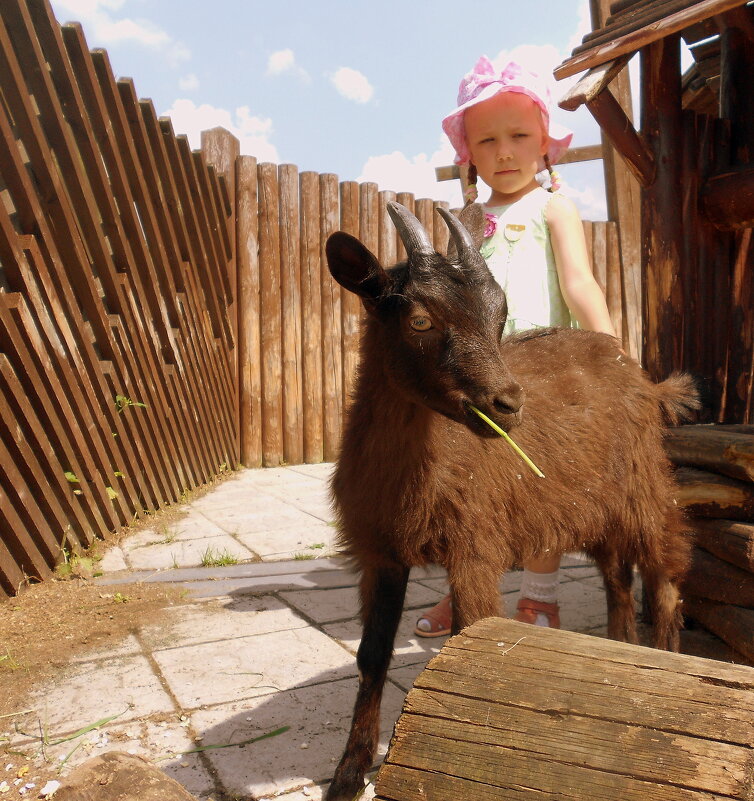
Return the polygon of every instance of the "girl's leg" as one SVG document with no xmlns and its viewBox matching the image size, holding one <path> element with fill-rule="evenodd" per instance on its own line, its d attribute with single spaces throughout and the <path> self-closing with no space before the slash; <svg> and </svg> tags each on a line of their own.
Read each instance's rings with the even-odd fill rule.
<svg viewBox="0 0 754 801">
<path fill-rule="evenodd" d="M 517 609 L 514 619 L 524 622 L 546 627 L 559 628 L 560 624 L 559 618 L 558 595 L 560 555 L 542 557 L 530 560 L 524 563 L 524 571 Z"/>
</svg>

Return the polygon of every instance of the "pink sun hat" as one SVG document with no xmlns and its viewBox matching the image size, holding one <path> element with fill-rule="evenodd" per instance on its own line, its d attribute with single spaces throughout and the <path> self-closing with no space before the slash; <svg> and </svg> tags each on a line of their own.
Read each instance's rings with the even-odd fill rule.
<svg viewBox="0 0 754 801">
<path fill-rule="evenodd" d="M 481 56 L 472 70 L 463 77 L 459 86 L 458 97 L 458 107 L 443 119 L 442 126 L 456 152 L 455 163 L 463 166 L 471 161 L 467 143 L 464 122 L 464 112 L 469 108 L 493 97 L 501 92 L 516 92 L 524 94 L 531 98 L 541 110 L 544 127 L 548 134 L 548 155 L 552 164 L 557 163 L 569 147 L 573 134 L 563 126 L 550 121 L 549 109 L 551 102 L 549 89 L 545 81 L 539 76 L 527 70 L 512 60 L 499 74 L 486 56 Z"/>
</svg>

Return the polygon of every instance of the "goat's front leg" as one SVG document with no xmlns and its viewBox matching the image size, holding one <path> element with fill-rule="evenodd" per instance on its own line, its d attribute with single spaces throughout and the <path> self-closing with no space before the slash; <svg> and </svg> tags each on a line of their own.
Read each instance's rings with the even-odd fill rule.
<svg viewBox="0 0 754 801">
<path fill-rule="evenodd" d="M 499 588 L 500 576 L 490 570 L 488 566 L 476 560 L 466 559 L 457 566 L 449 567 L 448 575 L 451 591 L 453 615 L 452 634 L 456 634 L 463 628 L 483 618 L 503 615 L 503 606 Z"/>
<path fill-rule="evenodd" d="M 365 775 L 372 765 L 379 737 L 379 710 L 385 681 L 404 601 L 409 571 L 405 566 L 396 565 L 363 570 L 360 586 L 363 627 L 362 639 L 357 654 L 357 665 L 359 669 L 359 687 L 349 736 L 345 750 L 326 796 L 326 801 L 350 801 L 363 791 Z"/>
</svg>

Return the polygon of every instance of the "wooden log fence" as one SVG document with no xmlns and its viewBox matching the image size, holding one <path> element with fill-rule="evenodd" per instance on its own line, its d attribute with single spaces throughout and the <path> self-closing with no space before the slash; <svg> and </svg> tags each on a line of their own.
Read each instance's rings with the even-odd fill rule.
<svg viewBox="0 0 754 801">
<path fill-rule="evenodd" d="M 754 664 L 754 425 L 691 425 L 670 429 L 666 439 L 666 447 L 669 457 L 678 467 L 676 474 L 680 487 L 678 501 L 690 516 L 695 538 L 692 565 L 684 583 L 684 613 L 718 636 L 750 662 Z"/>
<path fill-rule="evenodd" d="M 397 199 L 421 218 L 438 250 L 445 251 L 449 232 L 435 210 L 439 202 L 315 172 L 300 172 L 295 165 L 262 163 L 239 152 L 238 140 L 221 128 L 203 133 L 201 151 L 192 151 L 185 136 L 176 136 L 170 120 L 158 117 L 150 101 L 140 100 L 132 81 L 115 79 L 105 51 L 89 51 L 79 24 L 58 25 L 47 0 L 4 0 L 0 26 L 0 387 L 0 595 L 14 593 L 24 582 L 46 577 L 59 561 L 151 511 L 182 500 L 186 493 L 235 468 L 321 462 L 336 459 L 342 422 L 357 367 L 362 305 L 330 279 L 323 251 L 328 235 L 341 228 L 359 237 L 388 266 L 406 254 L 386 211 L 386 202 Z M 615 223 L 589 222 L 584 225 L 594 265 L 619 331 L 625 316 Z"/>
</svg>

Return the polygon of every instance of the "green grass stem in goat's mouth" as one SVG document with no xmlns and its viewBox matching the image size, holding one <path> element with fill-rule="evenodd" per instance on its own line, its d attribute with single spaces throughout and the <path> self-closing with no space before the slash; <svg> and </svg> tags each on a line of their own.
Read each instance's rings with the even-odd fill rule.
<svg viewBox="0 0 754 801">
<path fill-rule="evenodd" d="M 471 404 L 469 407 L 494 430 L 503 437 L 538 477 L 544 478 L 545 476 L 531 460 L 507 433 L 482 412 Z"/>
</svg>

